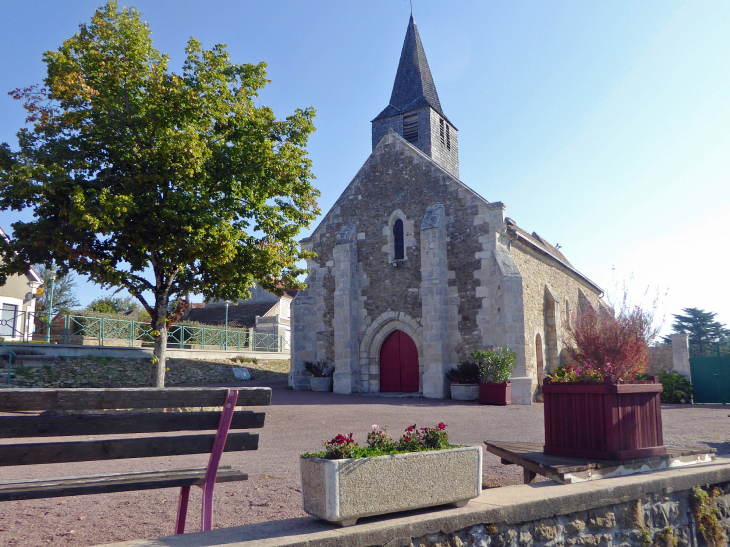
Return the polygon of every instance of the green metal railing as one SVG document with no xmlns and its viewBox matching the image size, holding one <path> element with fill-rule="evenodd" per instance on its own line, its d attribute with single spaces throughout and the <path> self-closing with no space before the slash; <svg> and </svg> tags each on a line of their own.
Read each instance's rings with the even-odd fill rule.
<svg viewBox="0 0 730 547">
<path fill-rule="evenodd" d="M 16 355 L 15 352 L 2 341 L 0 341 L 0 345 L 2 345 L 7 352 L 8 364 L 6 383 L 10 385 L 10 381 L 12 372 L 12 357 Z"/>
<path fill-rule="evenodd" d="M 46 315 L 29 312 L 20 312 L 12 320 L 0 321 L 0 328 L 6 341 L 29 341 L 74 345 L 152 346 L 155 340 L 151 333 L 153 329 L 149 323 L 129 320 L 66 314 L 55 315 L 50 323 Z M 214 349 L 283 352 L 289 351 L 289 342 L 281 335 L 258 333 L 241 329 L 211 328 L 174 324 L 168 330 L 167 348 L 194 349 Z"/>
</svg>

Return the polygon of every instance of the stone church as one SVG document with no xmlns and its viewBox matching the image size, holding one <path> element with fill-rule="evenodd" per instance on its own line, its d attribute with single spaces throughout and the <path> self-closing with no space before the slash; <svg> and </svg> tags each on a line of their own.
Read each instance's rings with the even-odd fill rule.
<svg viewBox="0 0 730 547">
<path fill-rule="evenodd" d="M 299 291 L 292 304 L 292 365 L 288 383 L 295 389 L 310 389 L 303 362 L 323 359 L 335 365 L 334 391 L 338 393 L 418 392 L 429 398 L 448 398 L 450 393 L 445 371 L 468 359 L 474 350 L 507 346 L 518 352 L 517 365 L 512 378 L 512 403 L 530 405 L 544 374 L 559 364 L 563 329 L 580 307 L 598 305 L 602 290 L 574 268 L 565 256 L 535 232 L 528 233 L 506 215 L 503 202 L 490 202 L 459 180 L 458 131 L 443 111 L 416 26 L 411 15 L 389 104 L 372 122 L 372 153 L 309 238 L 302 240 L 302 246 L 318 256 L 308 261 L 307 290 Z"/>
</svg>

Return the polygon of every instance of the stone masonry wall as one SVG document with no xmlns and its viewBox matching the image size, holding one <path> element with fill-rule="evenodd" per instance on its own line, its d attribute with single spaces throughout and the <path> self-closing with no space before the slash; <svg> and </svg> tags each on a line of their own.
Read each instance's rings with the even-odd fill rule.
<svg viewBox="0 0 730 547">
<path fill-rule="evenodd" d="M 556 516 L 552 518 L 516 523 L 499 523 L 474 526 L 448 534 L 440 533 L 417 538 L 403 545 L 414 547 L 577 547 L 691 547 L 708 545 L 701 533 L 691 508 L 690 499 L 691 489 L 665 495 L 660 493 L 624 503 L 610 505 L 590 510 Z M 717 489 L 717 513 L 725 538 L 730 537 L 730 482 L 711 487 Z"/>
<path fill-rule="evenodd" d="M 574 321 L 576 313 L 579 309 L 579 296 L 582 292 L 594 307 L 598 306 L 599 294 L 596 290 L 558 262 L 537 251 L 517 240 L 511 246 L 511 256 L 518 267 L 523 279 L 523 293 L 525 316 L 525 350 L 527 366 L 527 373 L 536 378 L 537 359 L 536 338 L 540 334 L 545 372 L 554 370 L 558 365 L 559 356 L 563 346 L 564 329 L 567 321 Z M 548 336 L 549 324 L 553 319 L 547 309 L 551 299 L 555 301 L 554 336 Z M 556 345 L 551 352 L 549 345 L 552 339 Z"/>
</svg>

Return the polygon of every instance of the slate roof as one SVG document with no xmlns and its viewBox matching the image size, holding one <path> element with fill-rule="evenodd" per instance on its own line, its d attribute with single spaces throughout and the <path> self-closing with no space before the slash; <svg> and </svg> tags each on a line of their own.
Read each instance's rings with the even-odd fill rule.
<svg viewBox="0 0 730 547">
<path fill-rule="evenodd" d="M 277 304 L 276 302 L 269 302 L 265 303 L 258 303 L 230 305 L 228 312 L 228 327 L 251 328 L 255 326 L 255 320 L 256 316 L 263 316 Z M 221 326 L 225 325 L 225 306 L 215 306 L 217 307 L 199 308 L 190 308 L 189 315 L 184 319 L 198 322 L 209 325 L 217 325 Z"/>
<path fill-rule="evenodd" d="M 431 73 L 420 37 L 412 15 L 411 15 L 404 42 L 389 104 L 373 121 L 384 118 L 401 114 L 429 106 L 445 118 Z"/>
</svg>

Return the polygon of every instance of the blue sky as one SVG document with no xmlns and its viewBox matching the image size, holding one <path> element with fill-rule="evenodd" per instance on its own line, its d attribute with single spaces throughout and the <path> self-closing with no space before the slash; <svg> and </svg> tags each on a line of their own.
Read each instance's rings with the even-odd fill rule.
<svg viewBox="0 0 730 547">
<path fill-rule="evenodd" d="M 639 301 L 646 288 L 661 292 L 659 315 L 666 314 L 665 332 L 682 307 L 697 307 L 717 312 L 719 320 L 730 324 L 730 295 L 726 281 L 730 267 L 730 31 L 730 2 L 628 1 L 604 2 L 445 2 L 414 0 L 414 15 L 445 113 L 459 130 L 461 179 L 490 201 L 504 201 L 508 215 L 522 227 L 558 244 L 577 269 L 611 293 L 626 280 L 633 300 Z M 328 210 L 370 153 L 370 121 L 387 105 L 409 16 L 408 2 L 400 0 L 357 2 L 139 0 L 133 3 L 149 22 L 156 47 L 171 56 L 173 69 L 179 69 L 186 41 L 192 34 L 207 47 L 225 42 L 235 62 L 267 62 L 272 83 L 260 96 L 282 118 L 297 107 L 314 106 L 318 112 L 309 148 L 323 212 Z M 90 18 L 99 1 L 77 0 L 62 2 L 25 0 L 0 4 L 0 140 L 17 147 L 15 135 L 25 116 L 19 104 L 4 92 L 41 81 L 44 75 L 43 51 L 56 48 Z M 79 279 L 80 297 L 85 305 L 103 291 Z M 8 231 L 12 222 L 30 215 L 1 212 L 0 225 Z"/>
</svg>

